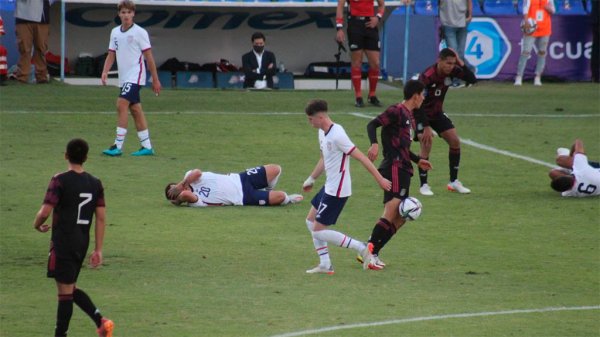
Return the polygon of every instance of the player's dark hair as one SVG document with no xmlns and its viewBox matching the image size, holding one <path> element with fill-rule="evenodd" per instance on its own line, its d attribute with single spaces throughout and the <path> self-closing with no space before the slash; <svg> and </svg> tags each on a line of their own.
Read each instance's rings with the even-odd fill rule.
<svg viewBox="0 0 600 337">
<path fill-rule="evenodd" d="M 175 200 L 171 198 L 170 198 L 168 194 L 169 191 L 172 187 L 173 186 L 177 184 L 178 183 L 170 182 L 172 183 L 168 183 L 165 188 L 165 196 L 167 200 Z"/>
<path fill-rule="evenodd" d="M 438 57 L 439 57 L 439 59 L 443 60 L 449 57 L 457 57 L 456 53 L 451 49 L 449 48 L 445 48 L 441 50 Z"/>
<path fill-rule="evenodd" d="M 309 116 L 312 116 L 320 112 L 327 112 L 328 110 L 328 106 L 326 101 L 324 100 L 319 99 L 315 99 L 310 101 L 309 101 L 305 109 L 305 113 Z"/>
<path fill-rule="evenodd" d="M 417 80 L 409 80 L 405 85 L 403 91 L 404 95 L 404 99 L 407 100 L 411 98 L 416 94 L 421 94 L 424 90 L 425 86 L 424 85 L 421 81 Z"/>
<path fill-rule="evenodd" d="M 73 164 L 77 164 L 81 165 L 87 160 L 88 150 L 89 152 L 89 147 L 88 143 L 84 140 L 79 138 L 76 138 L 69 141 L 67 145 L 66 152 L 68 161 Z"/>
<path fill-rule="evenodd" d="M 565 175 L 552 180 L 551 185 L 552 189 L 553 189 L 558 192 L 563 192 L 568 190 L 572 188 L 574 182 L 574 178 L 572 176 L 566 175 Z"/>
<path fill-rule="evenodd" d="M 125 8 L 131 10 L 135 12 L 135 9 L 136 7 L 134 2 L 130 0 L 123 0 L 118 3 L 118 8 L 119 12 L 122 8 Z"/>
<path fill-rule="evenodd" d="M 256 32 L 252 34 L 251 41 L 254 42 L 254 40 L 259 39 L 263 39 L 266 43 L 266 39 L 265 36 L 262 32 Z"/>
</svg>

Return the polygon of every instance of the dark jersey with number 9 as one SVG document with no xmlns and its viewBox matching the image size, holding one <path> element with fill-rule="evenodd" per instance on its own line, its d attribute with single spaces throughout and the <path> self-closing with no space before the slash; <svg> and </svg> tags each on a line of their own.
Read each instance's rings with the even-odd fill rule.
<svg viewBox="0 0 600 337">
<path fill-rule="evenodd" d="M 43 203 L 53 206 L 52 225 L 52 243 L 57 254 L 63 254 L 76 253 L 85 255 L 89 244 L 89 231 L 92 224 L 94 212 L 97 207 L 105 207 L 104 192 L 101 181 L 87 172 L 79 173 L 72 171 L 56 174 L 50 181 Z"/>
</svg>

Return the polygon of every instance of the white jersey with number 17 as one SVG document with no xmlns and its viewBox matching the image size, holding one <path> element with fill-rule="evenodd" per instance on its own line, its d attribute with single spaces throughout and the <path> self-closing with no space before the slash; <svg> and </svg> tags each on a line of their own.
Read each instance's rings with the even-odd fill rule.
<svg viewBox="0 0 600 337">
<path fill-rule="evenodd" d="M 151 45 L 147 31 L 134 23 L 128 30 L 122 31 L 120 26 L 115 27 L 111 32 L 109 47 L 109 51 L 115 52 L 118 69 L 119 81 L 119 86 L 122 87 L 124 83 L 131 83 L 143 86 L 146 84 L 146 69 L 143 56 L 144 51 L 151 49 Z"/>
<path fill-rule="evenodd" d="M 350 154 L 354 151 L 356 147 L 349 138 L 342 126 L 338 124 L 333 124 L 327 132 L 319 129 L 319 138 L 320 148 L 322 153 L 326 175 L 325 192 L 329 195 L 337 197 L 347 197 L 351 195 L 350 157 Z"/>
</svg>

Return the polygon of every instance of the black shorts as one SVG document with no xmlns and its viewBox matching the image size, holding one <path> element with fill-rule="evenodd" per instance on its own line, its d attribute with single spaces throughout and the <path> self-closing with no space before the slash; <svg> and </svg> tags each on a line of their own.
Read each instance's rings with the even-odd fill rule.
<svg viewBox="0 0 600 337">
<path fill-rule="evenodd" d="M 391 181 L 392 183 L 392 189 L 389 191 L 384 191 L 384 195 L 383 202 L 384 204 L 393 199 L 393 198 L 404 199 L 409 196 L 410 185 L 412 174 L 401 168 L 400 167 L 399 162 L 395 162 L 392 166 L 384 168 L 380 168 L 379 171 L 383 177 Z"/>
<path fill-rule="evenodd" d="M 349 47 L 351 51 L 362 50 L 367 50 L 380 51 L 380 46 L 379 33 L 378 28 L 369 28 L 364 25 L 370 20 L 375 19 L 374 17 L 348 17 L 348 26 L 347 31 Z"/>
<path fill-rule="evenodd" d="M 52 246 L 51 246 L 48 259 L 47 272 L 47 277 L 53 278 L 58 282 L 66 284 L 71 284 L 76 283 L 87 251 L 79 252 L 59 252 Z"/>
<path fill-rule="evenodd" d="M 456 128 L 455 127 L 452 122 L 449 118 L 445 113 L 442 113 L 439 118 L 433 119 L 429 119 L 429 125 L 438 135 L 445 131 L 452 129 Z M 417 134 L 421 134 L 423 133 L 423 129 L 421 129 L 417 128 Z M 419 140 L 416 137 L 415 138 L 415 140 Z"/>
</svg>

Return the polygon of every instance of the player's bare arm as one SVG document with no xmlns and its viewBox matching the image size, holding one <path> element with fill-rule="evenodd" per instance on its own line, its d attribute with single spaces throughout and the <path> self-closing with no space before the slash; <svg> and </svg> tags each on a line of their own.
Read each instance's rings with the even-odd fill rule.
<svg viewBox="0 0 600 337">
<path fill-rule="evenodd" d="M 572 154 L 580 153 L 583 154 L 585 153 L 583 145 L 583 143 L 580 139 L 576 139 L 574 143 L 573 148 Z"/>
<path fill-rule="evenodd" d="M 172 187 L 167 193 L 170 198 L 175 199 L 184 191 L 189 187 L 191 183 L 200 179 L 202 175 L 202 171 L 199 169 L 194 169 L 190 174 L 185 177 L 182 181 Z"/>
<path fill-rule="evenodd" d="M 143 51 L 143 55 L 146 61 L 148 66 L 148 70 L 150 71 L 152 78 L 152 88 L 154 93 L 158 96 L 160 93 L 162 87 L 159 79 L 155 62 L 153 55 L 150 49 Z"/>
<path fill-rule="evenodd" d="M 336 12 L 336 27 L 337 31 L 336 36 L 336 41 L 340 43 L 344 43 L 345 41 L 345 34 L 343 29 L 344 17 L 344 9 L 346 2 L 346 0 L 338 0 Z"/>
<path fill-rule="evenodd" d="M 37 214 L 34 220 L 33 227 L 37 230 L 42 233 L 46 232 L 50 229 L 50 225 L 46 224 L 45 223 L 48 218 L 52 212 L 53 208 L 52 206 L 47 204 L 43 204 Z"/>
<path fill-rule="evenodd" d="M 303 191 L 305 192 L 309 192 L 311 191 L 315 181 L 323 172 L 324 170 L 324 163 L 322 155 L 321 156 L 315 167 L 309 176 L 305 181 L 303 184 Z"/>
<path fill-rule="evenodd" d="M 95 212 L 95 247 L 89 259 L 89 263 L 92 268 L 99 267 L 103 262 L 103 257 L 102 253 L 104 237 L 105 233 L 105 224 L 106 214 L 105 207 L 96 207 Z"/>
<path fill-rule="evenodd" d="M 109 50 L 107 56 L 105 60 L 104 67 L 101 76 L 101 81 L 103 85 L 107 85 L 108 73 L 114 64 L 115 58 L 115 52 Z"/>
<path fill-rule="evenodd" d="M 350 155 L 354 158 L 361 162 L 361 163 L 367 170 L 375 179 L 381 188 L 387 191 L 391 190 L 391 186 L 392 186 L 391 182 L 382 176 L 377 169 L 369 159 L 369 158 L 362 153 L 358 148 L 355 148 Z"/>
<path fill-rule="evenodd" d="M 369 28 L 377 28 L 377 27 L 383 20 L 383 16 L 385 12 L 385 1 L 383 0 L 377 0 L 378 5 L 377 12 L 376 16 L 373 19 L 366 22 L 366 26 Z"/>
</svg>

